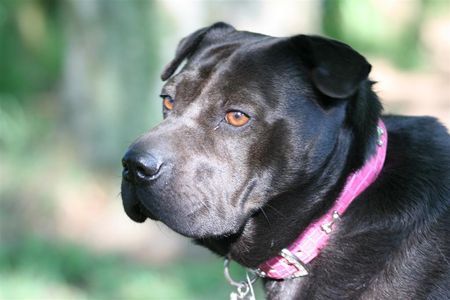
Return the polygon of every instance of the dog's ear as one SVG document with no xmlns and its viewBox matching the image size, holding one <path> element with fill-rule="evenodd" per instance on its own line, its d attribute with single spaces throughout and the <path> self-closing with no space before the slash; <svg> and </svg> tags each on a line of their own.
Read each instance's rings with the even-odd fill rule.
<svg viewBox="0 0 450 300">
<path fill-rule="evenodd" d="M 169 64 L 167 64 L 163 71 L 160 78 L 164 81 L 168 79 L 176 70 L 183 61 L 191 56 L 197 49 L 200 43 L 204 40 L 206 35 L 214 35 L 226 33 L 235 30 L 232 26 L 226 23 L 222 22 L 218 22 L 210 26 L 202 28 L 196 31 L 184 38 L 180 41 L 177 47 L 175 56 Z"/>
<path fill-rule="evenodd" d="M 290 40 L 298 54 L 302 57 L 305 64 L 311 68 L 311 78 L 313 83 L 319 91 L 328 96 L 334 98 L 345 98 L 353 95 L 358 88 L 360 83 L 366 79 L 371 69 L 371 65 L 367 62 L 365 58 L 349 46 L 338 41 L 316 36 L 299 35 L 291 38 Z"/>
</svg>

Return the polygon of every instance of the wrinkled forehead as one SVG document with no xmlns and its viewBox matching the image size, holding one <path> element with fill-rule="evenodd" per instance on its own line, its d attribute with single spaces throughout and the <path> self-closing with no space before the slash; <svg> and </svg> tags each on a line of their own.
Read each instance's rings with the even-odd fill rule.
<svg viewBox="0 0 450 300">
<path fill-rule="evenodd" d="M 173 76 L 163 88 L 163 92 L 176 97 L 178 101 L 191 101 L 203 95 L 209 98 L 212 96 L 222 98 L 226 97 L 225 101 L 231 101 L 259 93 L 264 92 L 272 83 L 278 81 L 273 77 L 278 73 L 274 72 L 277 58 L 272 48 L 276 44 L 278 39 L 265 36 L 261 37 L 257 36 L 250 39 L 218 42 L 207 46 L 196 52 L 189 60 L 179 73 Z"/>
</svg>

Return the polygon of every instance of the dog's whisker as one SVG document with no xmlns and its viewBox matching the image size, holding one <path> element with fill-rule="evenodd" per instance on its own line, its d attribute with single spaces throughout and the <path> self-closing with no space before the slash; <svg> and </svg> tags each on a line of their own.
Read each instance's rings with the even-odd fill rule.
<svg viewBox="0 0 450 300">
<path fill-rule="evenodd" d="M 261 206 L 260 210 L 264 216 L 267 221 L 267 222 L 269 226 L 270 228 L 271 226 L 271 224 L 268 217 L 265 212 L 263 208 Z"/>
<path fill-rule="evenodd" d="M 204 201 L 200 199 L 198 199 L 198 200 L 203 207 L 208 211 L 210 210 L 210 209 Z"/>
<path fill-rule="evenodd" d="M 267 204 L 266 207 L 270 208 L 278 214 L 283 217 L 286 218 L 286 216 L 277 209 L 271 205 L 269 204 Z"/>
<path fill-rule="evenodd" d="M 154 222 L 158 228 L 160 232 L 166 234 L 160 225 L 159 222 Z"/>
<path fill-rule="evenodd" d="M 170 237 L 169 232 L 165 226 L 161 226 L 161 223 L 159 222 L 154 222 L 158 228 L 159 231 L 166 237 Z"/>
<path fill-rule="evenodd" d="M 438 251 L 440 255 L 448 266 L 450 266 L 450 262 L 448 260 L 446 256 L 440 247 L 436 242 L 432 240 L 433 243 Z"/>
</svg>

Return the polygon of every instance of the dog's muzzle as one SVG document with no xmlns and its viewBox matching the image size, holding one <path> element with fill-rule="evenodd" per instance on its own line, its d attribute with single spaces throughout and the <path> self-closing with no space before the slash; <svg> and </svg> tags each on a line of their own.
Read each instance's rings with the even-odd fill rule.
<svg viewBox="0 0 450 300">
<path fill-rule="evenodd" d="M 122 172 L 122 194 L 124 209 L 128 216 L 133 220 L 137 222 L 144 222 L 147 218 L 156 219 L 154 215 L 140 202 L 136 194 L 136 188 L 147 186 L 156 180 L 162 173 L 162 162 L 156 156 L 144 151 L 140 151 L 133 148 L 126 152 L 122 160 L 123 171 Z"/>
</svg>

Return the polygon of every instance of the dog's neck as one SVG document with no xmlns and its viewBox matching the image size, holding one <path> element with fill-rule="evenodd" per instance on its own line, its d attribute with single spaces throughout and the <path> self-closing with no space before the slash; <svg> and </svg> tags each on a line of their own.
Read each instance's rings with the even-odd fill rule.
<svg viewBox="0 0 450 300">
<path fill-rule="evenodd" d="M 281 251 L 279 255 L 272 258 L 260 265 L 256 272 L 262 277 L 266 277 L 274 279 L 286 279 L 305 276 L 309 274 L 306 265 L 315 258 L 326 245 L 340 218 L 345 212 L 352 202 L 369 186 L 375 181 L 381 171 L 385 160 L 387 145 L 387 132 L 383 122 L 380 119 L 377 129 L 378 136 L 377 145 L 377 149 L 374 154 L 365 163 L 362 167 L 348 177 L 345 185 L 340 195 L 328 212 L 310 224 L 299 236 L 295 241 Z"/>
</svg>

